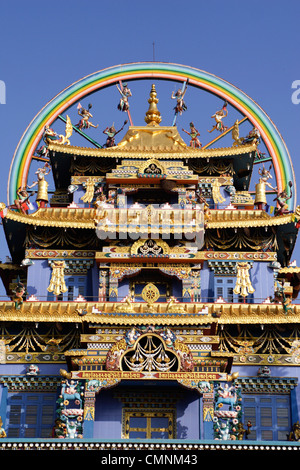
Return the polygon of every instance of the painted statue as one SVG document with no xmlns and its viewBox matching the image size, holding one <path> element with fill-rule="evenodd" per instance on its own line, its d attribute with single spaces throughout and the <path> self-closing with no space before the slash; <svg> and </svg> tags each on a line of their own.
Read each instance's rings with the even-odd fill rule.
<svg viewBox="0 0 300 470">
<path fill-rule="evenodd" d="M 23 303 L 23 297 L 28 294 L 25 286 L 22 282 L 18 282 L 16 287 L 13 291 L 13 295 L 14 294 L 12 299 L 15 305 L 16 310 L 17 309 L 21 309 L 20 308 Z"/>
<path fill-rule="evenodd" d="M 43 134 L 43 140 L 45 144 L 36 150 L 36 154 L 41 157 L 46 158 L 50 155 L 49 154 L 48 147 L 49 143 L 56 143 L 60 141 L 60 137 L 53 129 L 48 126 L 45 126 Z"/>
<path fill-rule="evenodd" d="M 252 144 L 256 144 L 260 143 L 261 139 L 260 133 L 258 129 L 255 127 L 253 127 L 251 131 L 248 134 L 243 140 L 243 144 L 247 144 L 251 143 Z"/>
<path fill-rule="evenodd" d="M 184 97 L 187 90 L 187 82 L 186 85 L 176 91 L 177 92 L 173 91 L 171 95 L 171 99 L 175 99 L 177 102 L 175 107 L 174 108 L 176 116 L 177 114 L 182 115 L 183 112 L 187 110 L 187 106 L 185 102 L 184 101 Z"/>
<path fill-rule="evenodd" d="M 92 104 L 88 104 L 88 109 L 83 108 L 79 102 L 78 107 L 77 105 L 78 113 L 81 116 L 81 120 L 74 126 L 80 130 L 90 128 L 90 127 L 97 128 L 98 126 L 91 123 L 90 120 L 93 116 L 90 111 L 91 107 L 92 109 Z"/>
<path fill-rule="evenodd" d="M 34 193 L 28 193 L 25 187 L 19 187 L 17 191 L 17 199 L 14 200 L 14 204 L 17 209 L 23 214 L 27 214 L 29 209 L 29 197 Z"/>
<path fill-rule="evenodd" d="M 230 387 L 227 383 L 222 388 L 221 384 L 218 389 L 218 395 L 217 399 L 215 403 L 215 409 L 217 409 L 224 404 L 229 405 L 229 409 L 232 410 L 234 409 L 234 405 L 236 404 L 237 400 L 237 394 L 236 390 L 234 386 Z"/>
<path fill-rule="evenodd" d="M 80 392 L 78 390 L 78 382 L 73 380 L 70 381 L 66 380 L 65 381 L 62 385 L 61 394 L 63 398 L 64 402 L 66 400 L 75 400 L 75 404 L 77 401 L 77 404 L 81 406 L 82 404 L 82 400 Z"/>
<path fill-rule="evenodd" d="M 222 121 L 228 114 L 227 106 L 227 102 L 226 101 L 223 105 L 222 109 L 218 111 L 210 117 L 214 118 L 216 123 L 209 132 L 210 133 L 214 131 L 215 130 L 217 130 L 222 133 L 223 132 L 229 127 L 225 126 L 224 125 Z"/>
<path fill-rule="evenodd" d="M 52 437 L 55 438 L 65 438 L 67 434 L 66 425 L 60 418 L 57 418 L 55 421 L 55 425 L 52 432 Z"/>
<path fill-rule="evenodd" d="M 45 144 L 35 151 L 37 155 L 44 158 L 49 156 L 48 145 L 52 143 L 63 145 L 70 145 L 70 138 L 73 132 L 73 127 L 69 116 L 66 116 L 65 135 L 58 134 L 51 128 L 47 125 L 44 129 L 43 136 L 43 140 Z"/>
<path fill-rule="evenodd" d="M 116 85 L 119 92 L 121 96 L 120 99 L 118 106 L 117 106 L 119 110 L 123 112 L 127 112 L 129 109 L 129 103 L 128 98 L 132 96 L 131 90 L 128 88 L 127 83 L 125 83 L 120 87 L 117 85 Z"/>
<path fill-rule="evenodd" d="M 216 426 L 216 431 L 218 434 L 218 438 L 221 440 L 231 440 L 229 423 L 228 421 L 219 423 L 219 420 L 216 419 L 216 423 L 217 427 Z"/>
<path fill-rule="evenodd" d="M 182 128 L 182 130 L 190 136 L 190 147 L 196 148 L 200 148 L 203 146 L 198 138 L 200 135 L 199 131 L 194 127 L 194 123 L 192 121 L 190 124 L 190 130 L 189 132 L 186 130 Z"/>
<path fill-rule="evenodd" d="M 45 179 L 45 175 L 46 177 L 51 171 L 51 167 L 49 163 L 45 163 L 44 167 L 38 169 L 35 173 L 37 176 L 37 181 L 33 182 L 33 184 L 27 187 L 30 189 L 38 184 L 38 188 L 36 200 L 39 204 L 40 207 L 45 207 L 45 206 L 48 201 L 48 183 Z"/>
<path fill-rule="evenodd" d="M 105 145 L 105 147 L 112 147 L 116 145 L 115 142 L 115 137 L 118 133 L 122 131 L 125 125 L 126 125 L 128 121 L 126 120 L 125 120 L 123 125 L 117 132 L 114 126 L 114 124 L 110 127 L 106 127 L 106 129 L 102 132 L 107 135 L 107 139 Z"/>
<path fill-rule="evenodd" d="M 26 375 L 35 375 L 35 376 L 39 374 L 40 371 L 38 366 L 35 364 L 31 364 L 31 365 L 27 367 L 26 371 Z"/>
<path fill-rule="evenodd" d="M 267 181 L 272 178 L 272 176 L 270 172 L 272 165 L 270 165 L 269 170 L 264 167 L 264 164 L 263 167 L 259 168 L 258 172 L 260 176 L 259 181 L 256 185 L 255 188 L 255 200 L 254 204 L 257 205 L 258 210 L 263 210 L 265 205 L 267 204 L 266 193 L 266 186 L 275 191 L 277 191 L 277 188 L 275 188 Z"/>
<path fill-rule="evenodd" d="M 277 201 L 279 208 L 278 206 L 275 210 L 275 214 L 276 216 L 285 215 L 290 213 L 288 206 L 287 201 L 292 198 L 292 183 L 290 180 L 289 185 L 290 191 L 290 195 L 288 195 L 288 193 L 286 189 L 283 191 L 278 193 L 276 199 L 275 197 L 274 201 Z"/>
</svg>

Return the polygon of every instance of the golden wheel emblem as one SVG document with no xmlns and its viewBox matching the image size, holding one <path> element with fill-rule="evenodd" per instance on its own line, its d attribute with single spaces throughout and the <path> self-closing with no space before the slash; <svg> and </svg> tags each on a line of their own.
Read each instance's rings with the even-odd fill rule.
<svg viewBox="0 0 300 470">
<path fill-rule="evenodd" d="M 157 301 L 160 296 L 160 293 L 157 287 L 152 283 L 148 283 L 143 289 L 141 294 L 144 301 L 148 302 L 148 304 L 151 304 Z"/>
</svg>

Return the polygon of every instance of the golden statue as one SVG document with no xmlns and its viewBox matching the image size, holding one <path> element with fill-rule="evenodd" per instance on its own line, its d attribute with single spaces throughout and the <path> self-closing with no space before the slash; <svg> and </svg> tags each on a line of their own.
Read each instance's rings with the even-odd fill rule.
<svg viewBox="0 0 300 470">
<path fill-rule="evenodd" d="M 185 308 L 185 307 L 180 305 L 176 305 L 177 301 L 178 302 L 176 298 L 171 296 L 167 306 L 166 313 L 186 313 Z"/>
<path fill-rule="evenodd" d="M 69 136 L 70 138 L 73 132 L 73 127 L 70 119 L 68 115 L 66 118 L 65 135 L 59 135 L 52 129 L 48 126 L 46 126 L 44 132 L 43 139 L 46 145 L 48 145 L 52 143 L 63 145 L 70 145 Z"/>
<path fill-rule="evenodd" d="M 237 119 L 233 127 L 232 132 L 232 137 L 234 141 L 233 144 L 233 146 L 238 146 L 243 144 L 244 138 L 244 137 L 239 138 L 239 122 Z"/>
<path fill-rule="evenodd" d="M 129 296 L 127 296 L 121 304 L 117 306 L 116 311 L 116 312 L 123 313 L 135 313 L 134 307 L 133 304 L 134 304 L 133 299 Z"/>
</svg>

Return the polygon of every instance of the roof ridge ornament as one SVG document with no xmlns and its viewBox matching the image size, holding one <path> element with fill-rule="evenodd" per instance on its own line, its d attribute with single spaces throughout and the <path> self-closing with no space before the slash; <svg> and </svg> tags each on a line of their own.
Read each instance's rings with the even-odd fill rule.
<svg viewBox="0 0 300 470">
<path fill-rule="evenodd" d="M 152 86 L 150 94 L 150 98 L 148 99 L 149 107 L 148 111 L 146 113 L 145 122 L 150 126 L 158 126 L 162 119 L 162 118 L 158 109 L 157 106 L 158 101 L 156 89 L 154 84 L 152 84 Z"/>
</svg>

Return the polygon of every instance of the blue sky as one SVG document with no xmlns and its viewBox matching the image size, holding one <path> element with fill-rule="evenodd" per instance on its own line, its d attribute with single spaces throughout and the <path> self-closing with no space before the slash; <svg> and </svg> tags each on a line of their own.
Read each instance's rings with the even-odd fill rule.
<svg viewBox="0 0 300 470">
<path fill-rule="evenodd" d="M 124 63 L 153 60 L 153 42 L 155 42 L 155 60 L 192 66 L 214 74 L 230 82 L 245 92 L 265 110 L 280 131 L 291 155 L 296 175 L 300 179 L 299 143 L 300 135 L 300 106 L 292 103 L 292 83 L 300 78 L 299 56 L 300 30 L 299 26 L 300 10 L 300 0 L 277 1 L 263 0 L 250 2 L 230 0 L 222 2 L 162 0 L 121 2 L 64 0 L 47 2 L 34 0 L 10 0 L 1 4 L 0 53 L 0 80 L 4 81 L 6 88 L 6 104 L 0 104 L 0 156 L 1 160 L 0 185 L 0 201 L 7 202 L 6 189 L 10 163 L 17 145 L 26 127 L 43 106 L 65 87 L 89 74 L 107 67 Z M 102 131 L 113 120 L 118 125 L 125 119 L 116 109 L 119 94 L 112 92 L 105 97 L 92 100 L 95 119 Z M 203 123 L 205 118 L 209 127 L 200 129 L 202 141 L 207 141 L 207 131 L 212 125 L 210 117 L 220 104 L 220 100 L 212 98 L 210 110 L 208 103 L 198 109 L 193 106 L 193 120 Z M 141 84 L 131 84 L 132 92 L 142 98 L 134 102 L 142 107 L 142 112 L 146 112 L 149 87 L 141 91 Z M 173 103 L 164 104 L 163 92 L 169 94 L 175 84 L 158 86 L 162 115 L 170 120 L 166 106 L 172 109 Z M 4 260 L 7 251 L 1 234 L 0 259 Z M 300 240 L 292 258 L 298 258 L 300 265 Z M 178 127 L 192 120 L 187 111 L 185 119 Z M 98 135 L 91 130 L 91 136 L 97 140 Z"/>
</svg>

